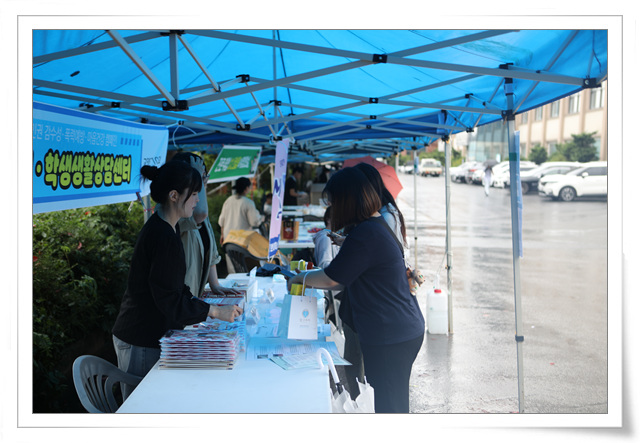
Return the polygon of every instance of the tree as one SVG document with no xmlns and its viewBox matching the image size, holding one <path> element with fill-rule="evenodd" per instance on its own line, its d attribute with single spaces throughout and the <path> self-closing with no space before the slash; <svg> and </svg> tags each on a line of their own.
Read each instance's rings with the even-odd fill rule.
<svg viewBox="0 0 640 443">
<path fill-rule="evenodd" d="M 572 134 L 572 141 L 558 146 L 558 150 L 568 161 L 587 162 L 597 160 L 597 150 L 595 146 L 595 141 L 594 136 L 596 132 L 591 133 Z"/>
<path fill-rule="evenodd" d="M 537 146 L 533 147 L 529 155 L 530 161 L 532 161 L 538 165 L 539 165 L 547 161 L 548 156 L 546 150 L 546 149 L 541 146 Z"/>
</svg>

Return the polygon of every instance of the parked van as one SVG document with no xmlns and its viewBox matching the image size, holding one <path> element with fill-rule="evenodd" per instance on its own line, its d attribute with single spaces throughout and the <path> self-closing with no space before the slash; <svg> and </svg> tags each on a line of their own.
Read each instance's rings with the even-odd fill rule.
<svg viewBox="0 0 640 443">
<path fill-rule="evenodd" d="M 440 176 L 442 173 L 442 166 L 441 162 L 435 159 L 431 158 L 425 158 L 420 161 L 418 170 L 419 170 L 420 175 L 425 176 Z"/>
</svg>

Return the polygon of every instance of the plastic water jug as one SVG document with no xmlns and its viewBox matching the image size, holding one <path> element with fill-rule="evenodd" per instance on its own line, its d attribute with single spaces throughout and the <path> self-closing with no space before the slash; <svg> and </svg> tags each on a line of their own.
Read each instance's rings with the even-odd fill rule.
<svg viewBox="0 0 640 443">
<path fill-rule="evenodd" d="M 429 291 L 427 298 L 427 329 L 430 334 L 448 334 L 448 298 L 445 291 L 437 288 Z"/>
</svg>

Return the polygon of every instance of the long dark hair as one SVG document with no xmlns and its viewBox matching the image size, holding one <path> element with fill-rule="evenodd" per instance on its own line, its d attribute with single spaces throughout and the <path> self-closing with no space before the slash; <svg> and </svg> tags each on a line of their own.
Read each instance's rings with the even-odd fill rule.
<svg viewBox="0 0 640 443">
<path fill-rule="evenodd" d="M 373 166 L 367 163 L 359 163 L 353 166 L 363 172 L 371 183 L 381 199 L 382 206 L 386 206 L 387 204 L 391 204 L 396 209 L 400 225 L 402 236 L 406 244 L 406 230 L 404 218 L 394 198 L 385 186 L 381 176 L 377 169 Z"/>
<path fill-rule="evenodd" d="M 189 195 L 195 192 L 199 192 L 202 187 L 202 179 L 198 171 L 188 164 L 181 161 L 170 161 L 159 167 L 146 165 L 141 168 L 140 172 L 143 178 L 151 181 L 150 189 L 151 197 L 156 203 L 165 204 L 168 198 L 170 191 L 175 190 L 182 194 L 187 189 Z"/>
<path fill-rule="evenodd" d="M 347 232 L 357 224 L 367 219 L 382 207 L 380 198 L 371 183 L 361 171 L 352 167 L 347 167 L 336 172 L 328 181 L 323 191 L 323 197 L 331 204 L 331 229 L 335 231 L 343 229 Z"/>
</svg>

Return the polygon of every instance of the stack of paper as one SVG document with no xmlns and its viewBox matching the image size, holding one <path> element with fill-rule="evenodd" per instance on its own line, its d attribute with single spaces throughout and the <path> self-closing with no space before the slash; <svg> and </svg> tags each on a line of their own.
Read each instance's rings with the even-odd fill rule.
<svg viewBox="0 0 640 443">
<path fill-rule="evenodd" d="M 241 335 L 238 329 L 234 330 L 223 330 L 207 327 L 200 327 L 181 330 L 170 330 L 160 340 L 161 353 L 159 363 L 159 369 L 172 368 L 232 369 L 241 351 Z"/>
<path fill-rule="evenodd" d="M 243 353 L 245 350 L 246 338 L 246 313 L 244 313 L 239 317 L 237 317 L 235 321 L 231 323 L 215 319 L 207 318 L 205 322 L 202 322 L 196 325 L 187 326 L 185 329 L 196 328 L 200 328 L 204 327 L 216 330 L 226 330 L 228 331 L 233 330 L 238 331 L 240 338 L 240 349 Z M 210 298 L 205 298 L 204 301 L 210 304 L 219 306 L 230 305 L 237 305 L 244 309 L 245 309 L 244 296 L 226 296 L 228 297 Z"/>
</svg>

